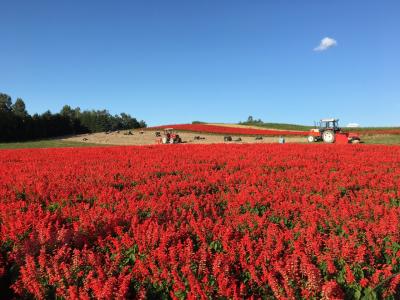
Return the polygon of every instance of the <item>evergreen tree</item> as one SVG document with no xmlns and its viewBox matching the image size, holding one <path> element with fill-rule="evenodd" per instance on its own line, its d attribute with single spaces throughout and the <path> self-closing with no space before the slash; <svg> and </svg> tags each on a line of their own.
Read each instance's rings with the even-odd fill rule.
<svg viewBox="0 0 400 300">
<path fill-rule="evenodd" d="M 138 122 L 136 118 L 131 117 L 129 114 L 123 113 L 119 115 L 112 115 L 106 110 L 97 110 L 83 111 L 78 107 L 75 109 L 68 105 L 63 106 L 60 113 L 53 114 L 49 110 L 40 115 L 36 114 L 31 117 L 27 111 L 24 101 L 19 97 L 12 105 L 12 100 L 10 96 L 0 92 L 0 141 L 19 141 L 29 139 L 35 139 L 66 135 L 78 133 L 86 133 L 125 129 L 130 129 L 146 127 L 146 123 L 143 121 Z"/>
<path fill-rule="evenodd" d="M 20 117 L 24 119 L 28 116 L 28 112 L 26 110 L 25 104 L 23 100 L 21 98 L 17 98 L 17 99 L 13 105 L 12 106 L 12 110 L 16 116 Z"/>
<path fill-rule="evenodd" d="M 0 93 L 0 111 L 5 112 L 9 112 L 11 111 L 12 101 L 11 97 L 9 95 L 2 93 Z"/>
</svg>

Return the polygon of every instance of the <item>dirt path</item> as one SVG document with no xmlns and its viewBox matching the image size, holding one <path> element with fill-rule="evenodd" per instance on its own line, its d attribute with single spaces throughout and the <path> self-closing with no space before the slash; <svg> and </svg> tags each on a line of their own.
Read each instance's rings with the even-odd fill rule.
<svg viewBox="0 0 400 300">
<path fill-rule="evenodd" d="M 107 134 L 103 133 L 84 134 L 66 138 L 62 140 L 69 141 L 83 142 L 100 144 L 121 145 L 149 145 L 157 143 L 155 134 L 156 130 L 147 130 L 142 133 L 138 130 L 131 130 L 132 135 L 128 135 L 128 131 L 112 132 Z M 193 144 L 201 144 L 224 143 L 224 135 L 193 133 L 177 131 L 177 132 L 181 137 L 183 142 Z M 240 136 L 241 141 L 235 141 L 240 137 L 238 136 L 231 135 L 234 141 L 229 143 L 278 143 L 278 137 L 266 137 L 264 136 L 262 140 L 255 140 L 255 136 Z M 306 142 L 306 138 L 294 136 L 292 137 L 285 137 L 285 141 L 288 143 L 301 143 Z M 194 136 L 200 136 L 206 139 L 194 140 Z"/>
</svg>

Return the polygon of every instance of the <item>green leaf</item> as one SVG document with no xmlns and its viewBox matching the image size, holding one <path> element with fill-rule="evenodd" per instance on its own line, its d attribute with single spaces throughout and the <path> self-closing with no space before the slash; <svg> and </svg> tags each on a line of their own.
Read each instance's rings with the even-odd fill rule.
<svg viewBox="0 0 400 300">
<path fill-rule="evenodd" d="M 376 292 L 372 289 L 368 287 L 363 290 L 363 294 L 364 294 L 362 298 L 360 299 L 363 300 L 377 300 L 378 298 Z"/>
</svg>

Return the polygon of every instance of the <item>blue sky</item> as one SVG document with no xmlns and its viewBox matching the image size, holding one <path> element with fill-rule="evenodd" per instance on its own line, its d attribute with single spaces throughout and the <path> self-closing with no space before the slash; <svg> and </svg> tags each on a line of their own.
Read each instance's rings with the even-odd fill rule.
<svg viewBox="0 0 400 300">
<path fill-rule="evenodd" d="M 254 1 L 173 1 L 39 1 L 33 1 L 1 1 L 0 6 L 2 13 L 0 20 L 0 91 L 25 100 L 29 112 L 59 111 L 64 103 L 87 109 L 107 108 L 111 113 L 126 112 L 153 125 L 190 122 L 196 120 L 215 122 L 235 122 L 246 119 L 249 114 L 265 121 L 310 124 L 322 117 L 339 117 L 344 125 L 351 121 L 364 125 L 400 125 L 400 1 L 341 0 L 333 1 L 312 0 Z M 323 51 L 314 50 L 325 36 L 334 39 L 338 44 Z"/>
</svg>

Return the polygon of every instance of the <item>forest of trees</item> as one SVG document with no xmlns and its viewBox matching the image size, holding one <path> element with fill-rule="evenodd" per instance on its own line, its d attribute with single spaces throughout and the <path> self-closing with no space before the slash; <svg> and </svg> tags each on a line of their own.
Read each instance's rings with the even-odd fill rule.
<svg viewBox="0 0 400 300">
<path fill-rule="evenodd" d="M 14 103 L 9 95 L 0 92 L 0 141 L 19 141 L 40 139 L 73 134 L 98 132 L 140 128 L 146 127 L 146 123 L 130 116 L 129 114 L 123 113 L 113 116 L 106 110 L 89 110 L 81 111 L 79 107 L 73 109 L 68 105 L 64 106 L 59 113 L 51 113 L 49 110 L 42 114 L 35 114 L 31 116 L 27 111 L 24 101 L 18 97 Z"/>
</svg>

